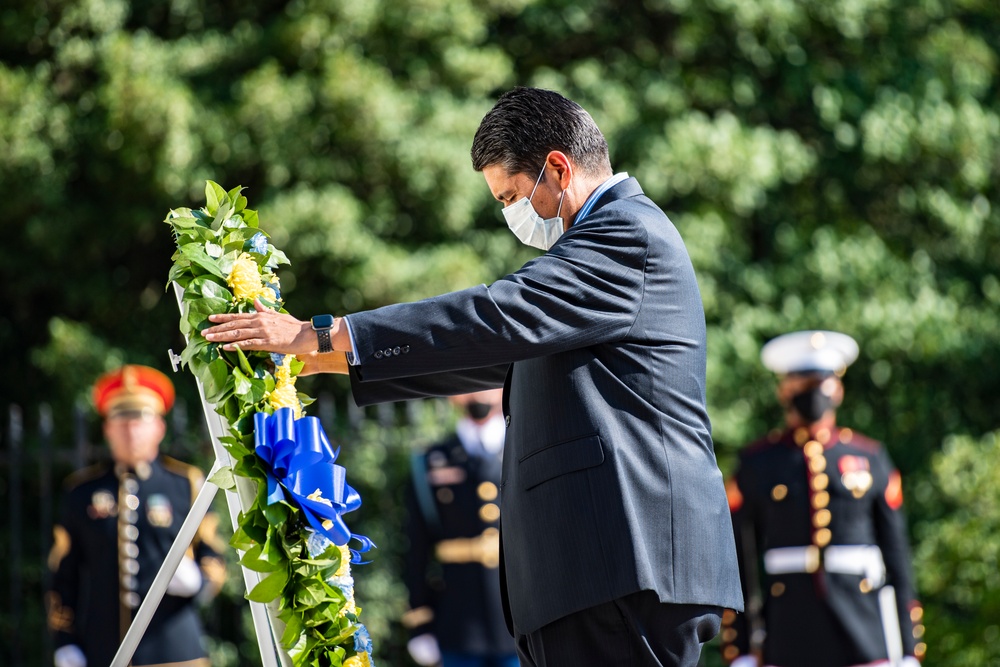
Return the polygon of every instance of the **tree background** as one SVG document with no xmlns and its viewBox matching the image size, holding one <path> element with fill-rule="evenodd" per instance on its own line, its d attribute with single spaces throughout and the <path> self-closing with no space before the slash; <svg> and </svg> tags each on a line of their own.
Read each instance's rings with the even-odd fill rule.
<svg viewBox="0 0 1000 667">
<path fill-rule="evenodd" d="M 847 375 L 842 422 L 885 442 L 904 476 L 918 584 L 925 606 L 929 665 L 973 666 L 1000 662 L 1000 459 L 997 442 L 1000 383 L 1000 80 L 998 76 L 1000 6 L 993 0 L 430 0 L 408 2 L 333 0 L 8 0 L 0 11 L 0 285 L 0 342 L 7 382 L 0 384 L 0 405 L 51 403 L 63 442 L 69 439 L 67 416 L 99 372 L 124 360 L 167 368 L 166 348 L 180 349 L 176 305 L 164 286 L 174 245 L 162 219 L 170 207 L 202 205 L 204 179 L 244 186 L 265 227 L 294 263 L 280 274 L 289 309 L 299 315 L 351 312 L 495 280 L 535 254 L 510 235 L 481 177 L 471 169 L 468 151 L 477 123 L 501 91 L 521 83 L 556 89 L 587 107 L 609 139 L 614 167 L 634 175 L 679 227 L 698 272 L 709 328 L 708 398 L 720 464 L 727 473 L 740 446 L 779 422 L 772 379 L 759 363 L 759 346 L 778 333 L 801 328 L 830 328 L 858 338 L 862 355 Z M 431 402 L 397 419 L 388 411 L 341 430 L 345 459 L 367 499 L 356 526 L 384 547 L 359 578 L 358 593 L 384 665 L 406 665 L 398 616 L 405 604 L 399 578 L 398 497 L 409 451 L 447 431 L 448 410 Z M 39 605 L 25 617 L 0 616 L 1 645 L 22 642 L 28 665 L 47 662 L 34 652 L 44 622 Z M 349 388 L 340 378 L 303 379 L 307 393 L 328 393 L 343 405 Z M 40 563 L 25 565 L 26 594 L 39 596 Z M 247 650 L 237 632 L 219 656 Z M 191 378 L 176 376 L 181 394 L 193 399 Z M 220 604 L 239 607 L 238 584 Z"/>
</svg>

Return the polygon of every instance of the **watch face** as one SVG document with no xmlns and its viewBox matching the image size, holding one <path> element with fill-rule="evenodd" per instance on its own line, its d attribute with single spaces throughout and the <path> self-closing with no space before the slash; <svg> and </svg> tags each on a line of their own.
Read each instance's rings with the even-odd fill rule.
<svg viewBox="0 0 1000 667">
<path fill-rule="evenodd" d="M 311 318 L 311 324 L 314 329 L 320 329 L 331 328 L 334 323 L 334 316 L 327 314 L 322 315 L 317 315 Z"/>
</svg>

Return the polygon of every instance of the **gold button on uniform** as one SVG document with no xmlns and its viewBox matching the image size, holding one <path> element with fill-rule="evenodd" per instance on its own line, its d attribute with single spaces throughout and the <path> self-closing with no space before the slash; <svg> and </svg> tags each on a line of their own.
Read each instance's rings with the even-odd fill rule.
<svg viewBox="0 0 1000 667">
<path fill-rule="evenodd" d="M 772 584 L 770 591 L 773 597 L 778 597 L 782 595 L 785 591 L 785 585 L 781 582 L 776 582 Z"/>
<path fill-rule="evenodd" d="M 485 501 L 491 501 L 496 499 L 498 495 L 498 490 L 496 485 L 488 481 L 483 482 L 477 487 L 477 491 L 479 498 Z"/>
<path fill-rule="evenodd" d="M 827 488 L 829 481 L 828 477 L 825 473 L 821 473 L 812 478 L 811 482 L 811 486 L 814 491 L 823 491 Z"/>
<path fill-rule="evenodd" d="M 827 462 L 825 457 L 821 455 L 817 456 L 814 456 L 810 458 L 808 463 L 810 471 L 814 473 L 819 473 L 824 471 L 826 467 Z"/>
<path fill-rule="evenodd" d="M 861 580 L 859 584 L 859 588 L 861 592 L 865 594 L 869 593 L 872 589 L 872 585 L 870 581 L 866 578 Z"/>
<path fill-rule="evenodd" d="M 812 500 L 812 504 L 814 509 L 819 509 L 826 508 L 829 504 L 829 493 L 825 491 L 820 491 L 813 496 Z"/>
<path fill-rule="evenodd" d="M 771 493 L 772 498 L 776 501 L 780 501 L 784 499 L 787 495 L 788 491 L 787 486 L 779 484 L 774 486 Z"/>
<path fill-rule="evenodd" d="M 814 536 L 814 543 L 821 547 L 826 546 L 831 541 L 832 535 L 830 530 L 826 528 L 821 529 L 817 530 Z"/>
<path fill-rule="evenodd" d="M 816 457 L 823 453 L 824 448 L 822 444 L 815 440 L 810 440 L 804 447 L 804 453 L 809 457 Z"/>
<path fill-rule="evenodd" d="M 822 528 L 828 526 L 831 520 L 831 511 L 824 509 L 816 512 L 813 517 L 813 525 L 818 528 Z"/>
<path fill-rule="evenodd" d="M 491 523 L 497 520 L 500 515 L 500 508 L 496 505 L 491 503 L 482 506 L 479 511 L 479 516 L 484 522 Z"/>
</svg>

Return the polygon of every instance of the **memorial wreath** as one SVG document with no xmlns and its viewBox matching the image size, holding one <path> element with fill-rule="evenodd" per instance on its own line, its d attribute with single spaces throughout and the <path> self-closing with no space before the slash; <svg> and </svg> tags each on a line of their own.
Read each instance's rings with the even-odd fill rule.
<svg viewBox="0 0 1000 667">
<path fill-rule="evenodd" d="M 276 268 L 290 262 L 259 227 L 257 212 L 248 208 L 240 186 L 228 191 L 210 180 L 205 186 L 206 205 L 199 209 L 180 208 L 171 210 L 164 221 L 172 227 L 177 246 L 168 280 L 183 288 L 180 329 L 188 340 L 180 361 L 201 381 L 206 399 L 229 425 L 229 434 L 220 439 L 235 463 L 218 470 L 209 480 L 224 489 L 235 489 L 237 475 L 253 481 L 258 489 L 251 506 L 242 513 L 230 544 L 242 553 L 241 565 L 266 575 L 247 595 L 248 600 L 272 605 L 284 627 L 280 641 L 295 667 L 369 667 L 372 663 L 372 644 L 355 602 L 351 563 L 360 563 L 362 553 L 374 546 L 366 537 L 352 533 L 341 517 L 361 505 L 359 494 L 346 483 L 346 470 L 335 463 L 339 450 L 334 450 L 316 417 L 303 416 L 303 409 L 314 400 L 295 389 L 295 379 L 304 364 L 292 356 L 237 350 L 228 353 L 198 334 L 209 325 L 210 314 L 253 311 L 255 301 L 285 313 Z"/>
</svg>

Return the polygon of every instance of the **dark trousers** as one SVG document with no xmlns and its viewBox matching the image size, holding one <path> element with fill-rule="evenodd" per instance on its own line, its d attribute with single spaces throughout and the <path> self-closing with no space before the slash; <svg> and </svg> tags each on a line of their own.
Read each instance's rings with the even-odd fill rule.
<svg viewBox="0 0 1000 667">
<path fill-rule="evenodd" d="M 561 618 L 527 635 L 517 634 L 515 638 L 519 658 L 523 667 L 696 667 L 700 657 L 702 645 L 720 631 L 722 607 L 661 603 L 653 591 L 641 591 Z"/>
</svg>

